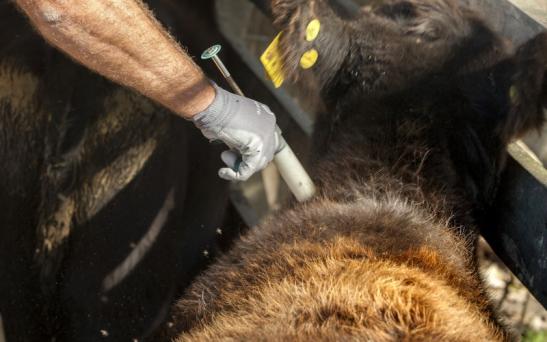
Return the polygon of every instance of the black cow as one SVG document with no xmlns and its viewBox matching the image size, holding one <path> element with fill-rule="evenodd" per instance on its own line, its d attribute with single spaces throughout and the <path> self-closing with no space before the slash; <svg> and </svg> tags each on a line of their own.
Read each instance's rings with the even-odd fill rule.
<svg viewBox="0 0 547 342">
<path fill-rule="evenodd" d="M 161 323 L 175 293 L 184 286 L 208 259 L 203 252 L 209 249 L 209 259 L 220 236 L 217 232 L 227 212 L 227 186 L 216 175 L 221 147 L 210 146 L 192 125 L 160 108 L 139 95 L 115 85 L 77 65 L 44 42 L 9 0 L 0 2 L 0 207 L 0 312 L 8 341 L 61 340 L 95 340 L 107 337 L 118 341 L 145 336 Z"/>
<path fill-rule="evenodd" d="M 507 156 L 506 145 L 522 134 L 543 124 L 543 110 L 547 105 L 547 33 L 543 33 L 514 50 L 475 13 L 456 0 L 401 0 L 373 1 L 353 18 L 339 16 L 327 0 L 272 0 L 272 12 L 281 31 L 280 46 L 286 76 L 298 80 L 309 74 L 320 88 L 328 110 L 318 120 L 314 146 L 318 146 L 318 161 L 313 171 L 319 194 L 308 202 L 288 208 L 253 229 L 193 283 L 172 311 L 177 327 L 170 330 L 181 341 L 506 341 L 514 338 L 498 319 L 478 271 L 476 249 L 478 234 L 477 223 L 492 206 Z"/>
</svg>

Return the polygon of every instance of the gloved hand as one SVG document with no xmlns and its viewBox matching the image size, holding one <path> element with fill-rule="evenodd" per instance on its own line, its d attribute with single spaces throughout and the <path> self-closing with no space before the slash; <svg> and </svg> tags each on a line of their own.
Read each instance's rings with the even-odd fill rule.
<svg viewBox="0 0 547 342">
<path fill-rule="evenodd" d="M 221 158 L 228 167 L 220 169 L 218 173 L 221 178 L 228 180 L 235 180 L 242 181 L 246 180 L 254 173 L 264 168 L 273 158 L 275 153 L 282 149 L 280 133 L 276 131 L 276 117 L 267 106 L 251 99 L 233 94 L 213 84 L 216 91 L 215 98 L 210 106 L 193 117 L 193 122 L 209 140 L 221 140 L 231 149 L 222 153 Z"/>
</svg>

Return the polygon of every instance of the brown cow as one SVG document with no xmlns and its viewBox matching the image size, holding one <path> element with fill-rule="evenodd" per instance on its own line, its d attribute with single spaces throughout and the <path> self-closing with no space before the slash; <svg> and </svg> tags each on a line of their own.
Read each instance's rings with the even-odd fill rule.
<svg viewBox="0 0 547 342">
<path fill-rule="evenodd" d="M 314 199 L 276 214 L 254 229 L 195 281 L 173 310 L 176 327 L 184 331 L 177 341 L 225 340 L 438 341 L 499 341 L 512 339 L 511 333 L 499 322 L 477 269 L 476 248 L 478 232 L 475 224 L 490 205 L 506 158 L 505 146 L 514 138 L 542 124 L 542 107 L 547 106 L 547 34 L 541 34 L 514 51 L 476 14 L 452 0 L 381 1 L 364 8 L 356 18 L 343 18 L 324 0 L 273 0 L 273 15 L 282 32 L 281 41 L 286 75 L 297 80 L 312 73 L 327 107 L 316 128 L 317 164 L 314 170 L 319 192 Z M 310 70 L 301 70 L 299 62 L 303 54 L 314 48 L 319 58 Z M 306 26 L 316 18 L 322 26 L 316 39 L 306 39 Z"/>
</svg>

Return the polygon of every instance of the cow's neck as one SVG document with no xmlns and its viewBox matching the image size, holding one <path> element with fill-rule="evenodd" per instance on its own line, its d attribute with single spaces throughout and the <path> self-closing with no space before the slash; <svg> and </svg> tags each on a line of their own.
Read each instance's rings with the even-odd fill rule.
<svg viewBox="0 0 547 342">
<path fill-rule="evenodd" d="M 316 181 L 323 196 L 338 201 L 353 201 L 363 197 L 381 200 L 390 200 L 410 202 L 426 207 L 440 218 L 453 220 L 453 225 L 470 225 L 469 210 L 470 204 L 460 184 L 460 180 L 450 159 L 446 143 L 439 132 L 432 132 L 431 124 L 424 118 L 419 120 L 411 119 L 394 119 L 387 117 L 376 116 L 370 112 L 361 116 L 353 115 L 345 117 L 352 118 L 338 123 L 332 121 L 323 123 L 325 127 L 318 126 L 318 130 L 329 131 L 319 143 L 326 147 L 320 153 L 316 176 Z M 410 114 L 404 117 L 414 116 Z"/>
</svg>

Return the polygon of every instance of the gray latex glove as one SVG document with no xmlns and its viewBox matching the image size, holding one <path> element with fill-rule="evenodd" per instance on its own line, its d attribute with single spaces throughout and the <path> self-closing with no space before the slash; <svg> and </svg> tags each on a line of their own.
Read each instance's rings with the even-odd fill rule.
<svg viewBox="0 0 547 342">
<path fill-rule="evenodd" d="M 217 93 L 211 105 L 202 112 L 197 114 L 193 118 L 194 123 L 209 140 L 221 140 L 231 149 L 222 153 L 221 158 L 228 167 L 220 169 L 218 173 L 221 178 L 228 180 L 235 180 L 242 181 L 246 180 L 254 173 L 264 168 L 273 158 L 275 153 L 282 149 L 280 136 L 276 129 L 276 117 L 267 106 L 251 99 L 233 94 L 213 84 Z"/>
</svg>

